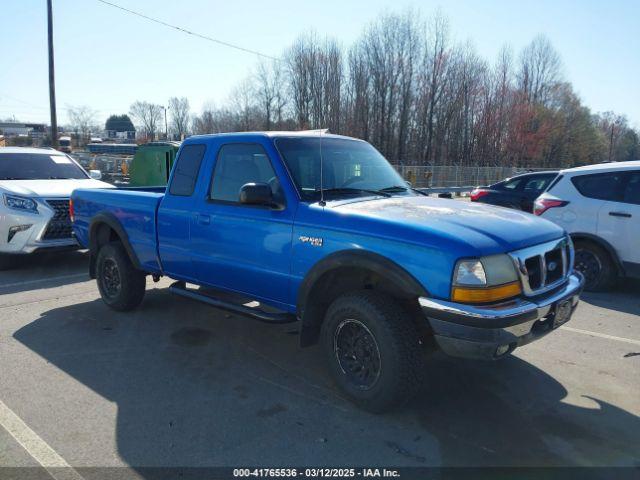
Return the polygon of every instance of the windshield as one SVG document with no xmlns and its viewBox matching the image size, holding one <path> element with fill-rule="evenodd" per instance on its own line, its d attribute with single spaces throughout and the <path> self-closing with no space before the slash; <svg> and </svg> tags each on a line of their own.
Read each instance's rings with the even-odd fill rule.
<svg viewBox="0 0 640 480">
<path fill-rule="evenodd" d="M 86 179 L 88 177 L 84 170 L 77 165 L 72 159 L 65 155 L 52 152 L 39 154 L 29 153 L 0 153 L 0 180 L 26 180 L 49 179 Z"/>
<path fill-rule="evenodd" d="M 323 159 L 322 172 L 322 188 L 325 192 L 325 198 L 333 196 L 381 194 L 386 197 L 392 194 L 407 195 L 413 194 L 403 179 L 380 153 L 368 143 L 356 140 L 329 138 L 322 138 L 322 155 Z M 320 198 L 320 137 L 316 138 L 280 138 L 276 140 L 276 145 L 291 174 L 303 200 L 316 201 Z"/>
</svg>

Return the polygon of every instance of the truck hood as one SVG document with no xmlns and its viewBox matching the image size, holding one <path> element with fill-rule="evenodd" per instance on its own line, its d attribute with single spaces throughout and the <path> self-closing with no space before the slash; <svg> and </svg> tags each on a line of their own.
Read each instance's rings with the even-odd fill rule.
<svg viewBox="0 0 640 480">
<path fill-rule="evenodd" d="M 92 179 L 48 179 L 46 180 L 4 180 L 0 181 L 0 191 L 13 194 L 30 197 L 70 197 L 73 190 L 81 188 L 85 189 L 108 188 L 115 188 L 111 185 L 104 182 Z"/>
<path fill-rule="evenodd" d="M 560 238 L 564 235 L 564 230 L 551 222 L 527 213 L 505 208 L 454 200 L 417 196 L 347 202 L 331 206 L 335 211 L 350 217 L 365 217 L 386 223 L 389 233 L 398 234 L 397 227 L 402 226 L 402 230 L 408 229 L 415 241 L 430 241 L 439 242 L 449 240 L 458 244 L 463 243 L 479 255 L 484 255 L 512 251 Z"/>
</svg>

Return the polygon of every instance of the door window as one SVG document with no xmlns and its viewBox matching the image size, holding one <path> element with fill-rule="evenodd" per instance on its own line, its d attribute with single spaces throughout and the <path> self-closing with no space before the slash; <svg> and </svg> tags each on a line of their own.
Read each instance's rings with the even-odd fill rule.
<svg viewBox="0 0 640 480">
<path fill-rule="evenodd" d="M 640 171 L 635 172 L 631 172 L 626 186 L 623 201 L 625 203 L 635 204 L 640 205 Z"/>
<path fill-rule="evenodd" d="M 235 203 L 239 202 L 239 195 L 241 187 L 248 183 L 266 183 L 271 187 L 274 197 L 277 201 L 282 199 L 282 192 L 274 170 L 264 149 L 259 144 L 228 144 L 221 147 L 215 166 L 210 193 L 210 199 Z"/>
<path fill-rule="evenodd" d="M 205 151 L 205 145 L 191 144 L 183 147 L 180 151 L 172 181 L 169 190 L 170 195 L 185 196 L 192 196 L 198 176 L 199 171 Z"/>
<path fill-rule="evenodd" d="M 547 176 L 540 177 L 531 177 L 526 180 L 524 187 L 524 191 L 531 193 L 541 192 L 546 189 L 553 177 Z"/>
<path fill-rule="evenodd" d="M 506 190 L 513 191 L 517 190 L 520 184 L 522 179 L 515 179 L 513 180 L 507 180 L 502 183 L 502 188 Z"/>
</svg>

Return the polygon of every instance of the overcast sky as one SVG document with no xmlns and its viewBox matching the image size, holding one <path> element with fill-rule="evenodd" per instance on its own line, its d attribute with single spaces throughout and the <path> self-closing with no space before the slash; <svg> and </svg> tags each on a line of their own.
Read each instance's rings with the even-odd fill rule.
<svg viewBox="0 0 640 480">
<path fill-rule="evenodd" d="M 633 126 L 640 127 L 640 0 L 538 0 L 531 2 L 492 0 L 407 1 L 401 0 L 235 1 L 190 0 L 170 1 L 148 0 L 110 0 L 120 5 L 218 39 L 278 57 L 300 33 L 312 30 L 335 38 L 348 47 L 378 14 L 386 11 L 401 12 L 410 6 L 427 16 L 439 7 L 448 18 L 455 41 L 471 41 L 481 56 L 492 61 L 505 43 L 517 51 L 539 33 L 547 35 L 562 57 L 565 78 L 570 81 L 586 105 L 595 112 L 609 110 L 626 115 Z M 133 100 L 144 100 L 164 105 L 171 96 L 188 96 L 194 112 L 199 112 L 206 102 L 222 104 L 234 86 L 251 72 L 257 62 L 257 56 L 221 46 L 148 21 L 93 0 L 53 0 L 56 60 L 56 84 L 60 123 L 66 123 L 66 106 L 88 105 L 98 112 L 100 122 L 112 113 L 127 113 Z M 42 0 L 3 2 L 1 17 L 0 119 L 13 115 L 19 120 L 48 122 L 47 46 L 46 41 L 46 2 Z"/>
</svg>

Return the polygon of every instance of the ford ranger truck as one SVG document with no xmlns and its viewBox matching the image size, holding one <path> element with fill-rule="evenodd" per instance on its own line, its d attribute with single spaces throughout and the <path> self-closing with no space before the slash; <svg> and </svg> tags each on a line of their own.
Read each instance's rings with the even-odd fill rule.
<svg viewBox="0 0 640 480">
<path fill-rule="evenodd" d="M 479 359 L 501 359 L 520 347 L 547 334 L 569 320 L 576 307 L 584 279 L 573 270 L 574 249 L 564 229 L 524 212 L 452 200 L 431 198 L 410 188 L 382 155 L 365 141 L 317 132 L 270 132 L 192 136 L 179 149 L 166 190 L 75 190 L 70 207 L 76 239 L 91 251 L 90 274 L 96 280 L 103 301 L 118 312 L 136 309 L 144 298 L 146 276 L 173 278 L 172 293 L 271 323 L 299 322 L 301 347 L 321 343 L 328 366 L 339 388 L 360 407 L 379 413 L 405 402 L 419 388 L 425 353 L 433 345 L 452 356 Z"/>
</svg>

